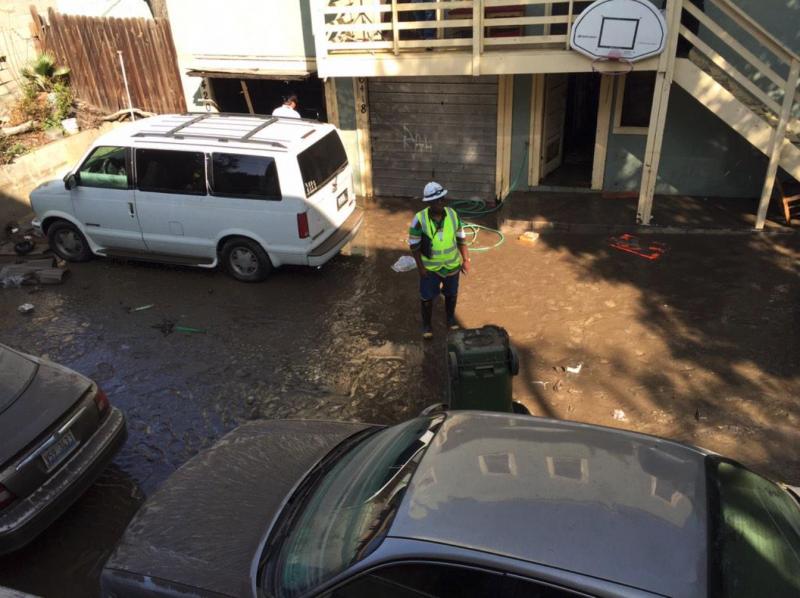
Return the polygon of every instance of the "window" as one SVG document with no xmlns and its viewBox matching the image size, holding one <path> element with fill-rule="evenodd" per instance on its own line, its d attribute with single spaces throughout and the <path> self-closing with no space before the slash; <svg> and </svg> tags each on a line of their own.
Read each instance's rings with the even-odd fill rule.
<svg viewBox="0 0 800 598">
<path fill-rule="evenodd" d="M 785 597 L 800 596 L 800 503 L 791 496 L 788 491 L 734 463 L 718 459 L 707 459 L 710 495 L 709 516 L 711 523 L 710 553 L 716 560 L 713 569 L 711 595 L 727 596 L 732 598 L 756 596 Z"/>
<path fill-rule="evenodd" d="M 274 593 L 283 597 L 303 595 L 368 555 L 383 541 L 415 470 L 444 418 L 438 416 L 420 418 L 376 432 L 331 459 L 310 483 L 311 487 L 288 520 L 280 523 L 276 535 L 286 537 L 266 565 L 264 587 L 275 586 Z"/>
<path fill-rule="evenodd" d="M 306 196 L 309 197 L 322 187 L 342 169 L 347 165 L 347 157 L 337 131 L 331 131 L 322 139 L 298 155 L 298 160 L 303 180 Z"/>
<path fill-rule="evenodd" d="M 113 189 L 129 189 L 129 148 L 108 146 L 100 146 L 95 148 L 79 169 L 77 178 L 80 186 Z"/>
<path fill-rule="evenodd" d="M 269 157 L 233 154 L 213 154 L 211 162 L 211 193 L 216 196 L 239 197 L 280 201 L 281 193 L 275 160 Z"/>
<path fill-rule="evenodd" d="M 331 592 L 324 598 L 370 598 L 374 597 L 399 598 L 430 598 L 434 597 L 479 598 L 494 596 L 509 596 L 508 586 L 504 576 L 500 573 L 462 566 L 437 563 L 402 563 L 381 568 L 342 586 Z"/>
<path fill-rule="evenodd" d="M 147 149 L 136 149 L 137 188 L 142 191 L 196 195 L 206 195 L 205 168 L 205 161 L 203 152 L 194 152 Z"/>
<path fill-rule="evenodd" d="M 324 598 L 480 598 L 499 596 L 507 598 L 572 598 L 583 595 L 533 580 L 468 566 L 431 562 L 415 562 L 390 565 L 376 570 L 343 585 L 324 596 Z"/>
<path fill-rule="evenodd" d="M 616 104 L 613 133 L 618 134 L 641 134 L 646 135 L 649 127 L 650 115 L 655 85 L 655 71 L 633 71 L 618 78 L 616 97 Z"/>
</svg>

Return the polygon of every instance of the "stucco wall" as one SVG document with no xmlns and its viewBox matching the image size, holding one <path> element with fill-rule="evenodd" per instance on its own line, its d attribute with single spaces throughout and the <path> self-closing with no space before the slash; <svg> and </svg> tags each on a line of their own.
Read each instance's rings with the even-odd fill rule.
<svg viewBox="0 0 800 598">
<path fill-rule="evenodd" d="M 12 220 L 20 221 L 28 217 L 31 212 L 28 194 L 39 184 L 64 175 L 82 156 L 97 137 L 111 129 L 113 125 L 106 125 L 101 128 L 81 132 L 75 135 L 58 140 L 16 159 L 14 163 L 0 167 L 0 226 Z"/>
<path fill-rule="evenodd" d="M 19 73 L 22 68 L 36 57 L 36 50 L 30 31 L 31 20 L 30 5 L 35 6 L 40 14 L 44 14 L 47 8 L 56 4 L 55 0 L 1 0 L 0 5 L 0 118 L 8 112 L 18 96 L 20 77 Z"/>
</svg>

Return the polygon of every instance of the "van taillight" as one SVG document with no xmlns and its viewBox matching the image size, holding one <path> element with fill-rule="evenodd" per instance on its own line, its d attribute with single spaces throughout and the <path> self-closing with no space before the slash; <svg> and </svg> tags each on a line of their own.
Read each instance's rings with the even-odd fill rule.
<svg viewBox="0 0 800 598">
<path fill-rule="evenodd" d="M 4 485 L 0 484 L 0 510 L 4 509 L 7 506 L 12 503 L 15 499 L 15 495 L 8 490 Z"/>
<path fill-rule="evenodd" d="M 307 213 L 298 213 L 297 216 L 297 222 L 298 234 L 299 238 L 303 239 L 309 237 L 309 226 Z"/>
</svg>

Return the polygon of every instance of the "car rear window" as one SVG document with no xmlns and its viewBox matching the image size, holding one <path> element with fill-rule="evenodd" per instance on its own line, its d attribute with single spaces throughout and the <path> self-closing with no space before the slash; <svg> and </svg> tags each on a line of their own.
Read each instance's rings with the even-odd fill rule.
<svg viewBox="0 0 800 598">
<path fill-rule="evenodd" d="M 20 354 L 0 346 L 0 413 L 10 406 L 25 390 L 35 374 L 37 367 L 35 363 Z"/>
<path fill-rule="evenodd" d="M 216 196 L 239 197 L 280 201 L 281 195 L 278 174 L 274 159 L 269 157 L 237 154 L 214 154 L 212 158 L 212 194 Z"/>
<path fill-rule="evenodd" d="M 713 543 L 710 552 L 717 562 L 712 579 L 712 594 L 731 598 L 759 596 L 769 596 L 775 598 L 800 596 L 800 505 L 786 490 L 735 463 L 712 460 L 709 472 Z"/>
<path fill-rule="evenodd" d="M 298 160 L 306 194 L 308 198 L 322 187 L 339 171 L 347 165 L 347 157 L 337 131 L 333 130 L 316 143 L 299 154 Z"/>
</svg>

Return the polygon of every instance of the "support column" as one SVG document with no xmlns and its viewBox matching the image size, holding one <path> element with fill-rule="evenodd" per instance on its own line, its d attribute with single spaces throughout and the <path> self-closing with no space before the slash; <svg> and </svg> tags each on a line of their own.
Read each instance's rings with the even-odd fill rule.
<svg viewBox="0 0 800 598">
<path fill-rule="evenodd" d="M 327 121 L 340 129 L 340 125 L 338 103 L 336 92 L 336 83 L 334 78 L 328 78 L 324 80 L 324 92 L 326 105 Z"/>
<path fill-rule="evenodd" d="M 591 190 L 602 190 L 603 186 L 608 146 L 608 140 L 612 107 L 613 92 L 614 88 L 612 75 L 602 74 L 601 80 L 597 118 L 597 123 L 593 159 L 593 164 L 591 184 Z"/>
<path fill-rule="evenodd" d="M 792 61 L 789 75 L 784 90 L 784 97 L 778 124 L 774 131 L 770 142 L 768 156 L 770 157 L 757 212 L 755 228 L 760 231 L 764 228 L 766 217 L 783 146 L 785 139 L 787 126 L 790 118 L 796 90 L 800 76 L 800 61 L 796 60 Z"/>
<path fill-rule="evenodd" d="M 356 133 L 359 155 L 359 165 L 361 176 L 361 195 L 366 198 L 373 198 L 372 177 L 371 148 L 369 120 L 369 109 L 367 85 L 367 78 L 360 77 L 353 79 L 356 116 Z"/>
<path fill-rule="evenodd" d="M 668 41 L 664 52 L 660 57 L 656 79 L 645 153 L 643 161 L 642 177 L 637 212 L 637 222 L 646 225 L 650 224 L 653 200 L 661 154 L 670 90 L 673 79 L 683 0 L 669 0 L 666 17 L 667 23 Z"/>
<path fill-rule="evenodd" d="M 498 80 L 497 134 L 496 143 L 496 187 L 495 196 L 498 201 L 502 201 L 510 192 L 511 149 L 513 105 L 513 75 L 499 75 Z"/>
</svg>

